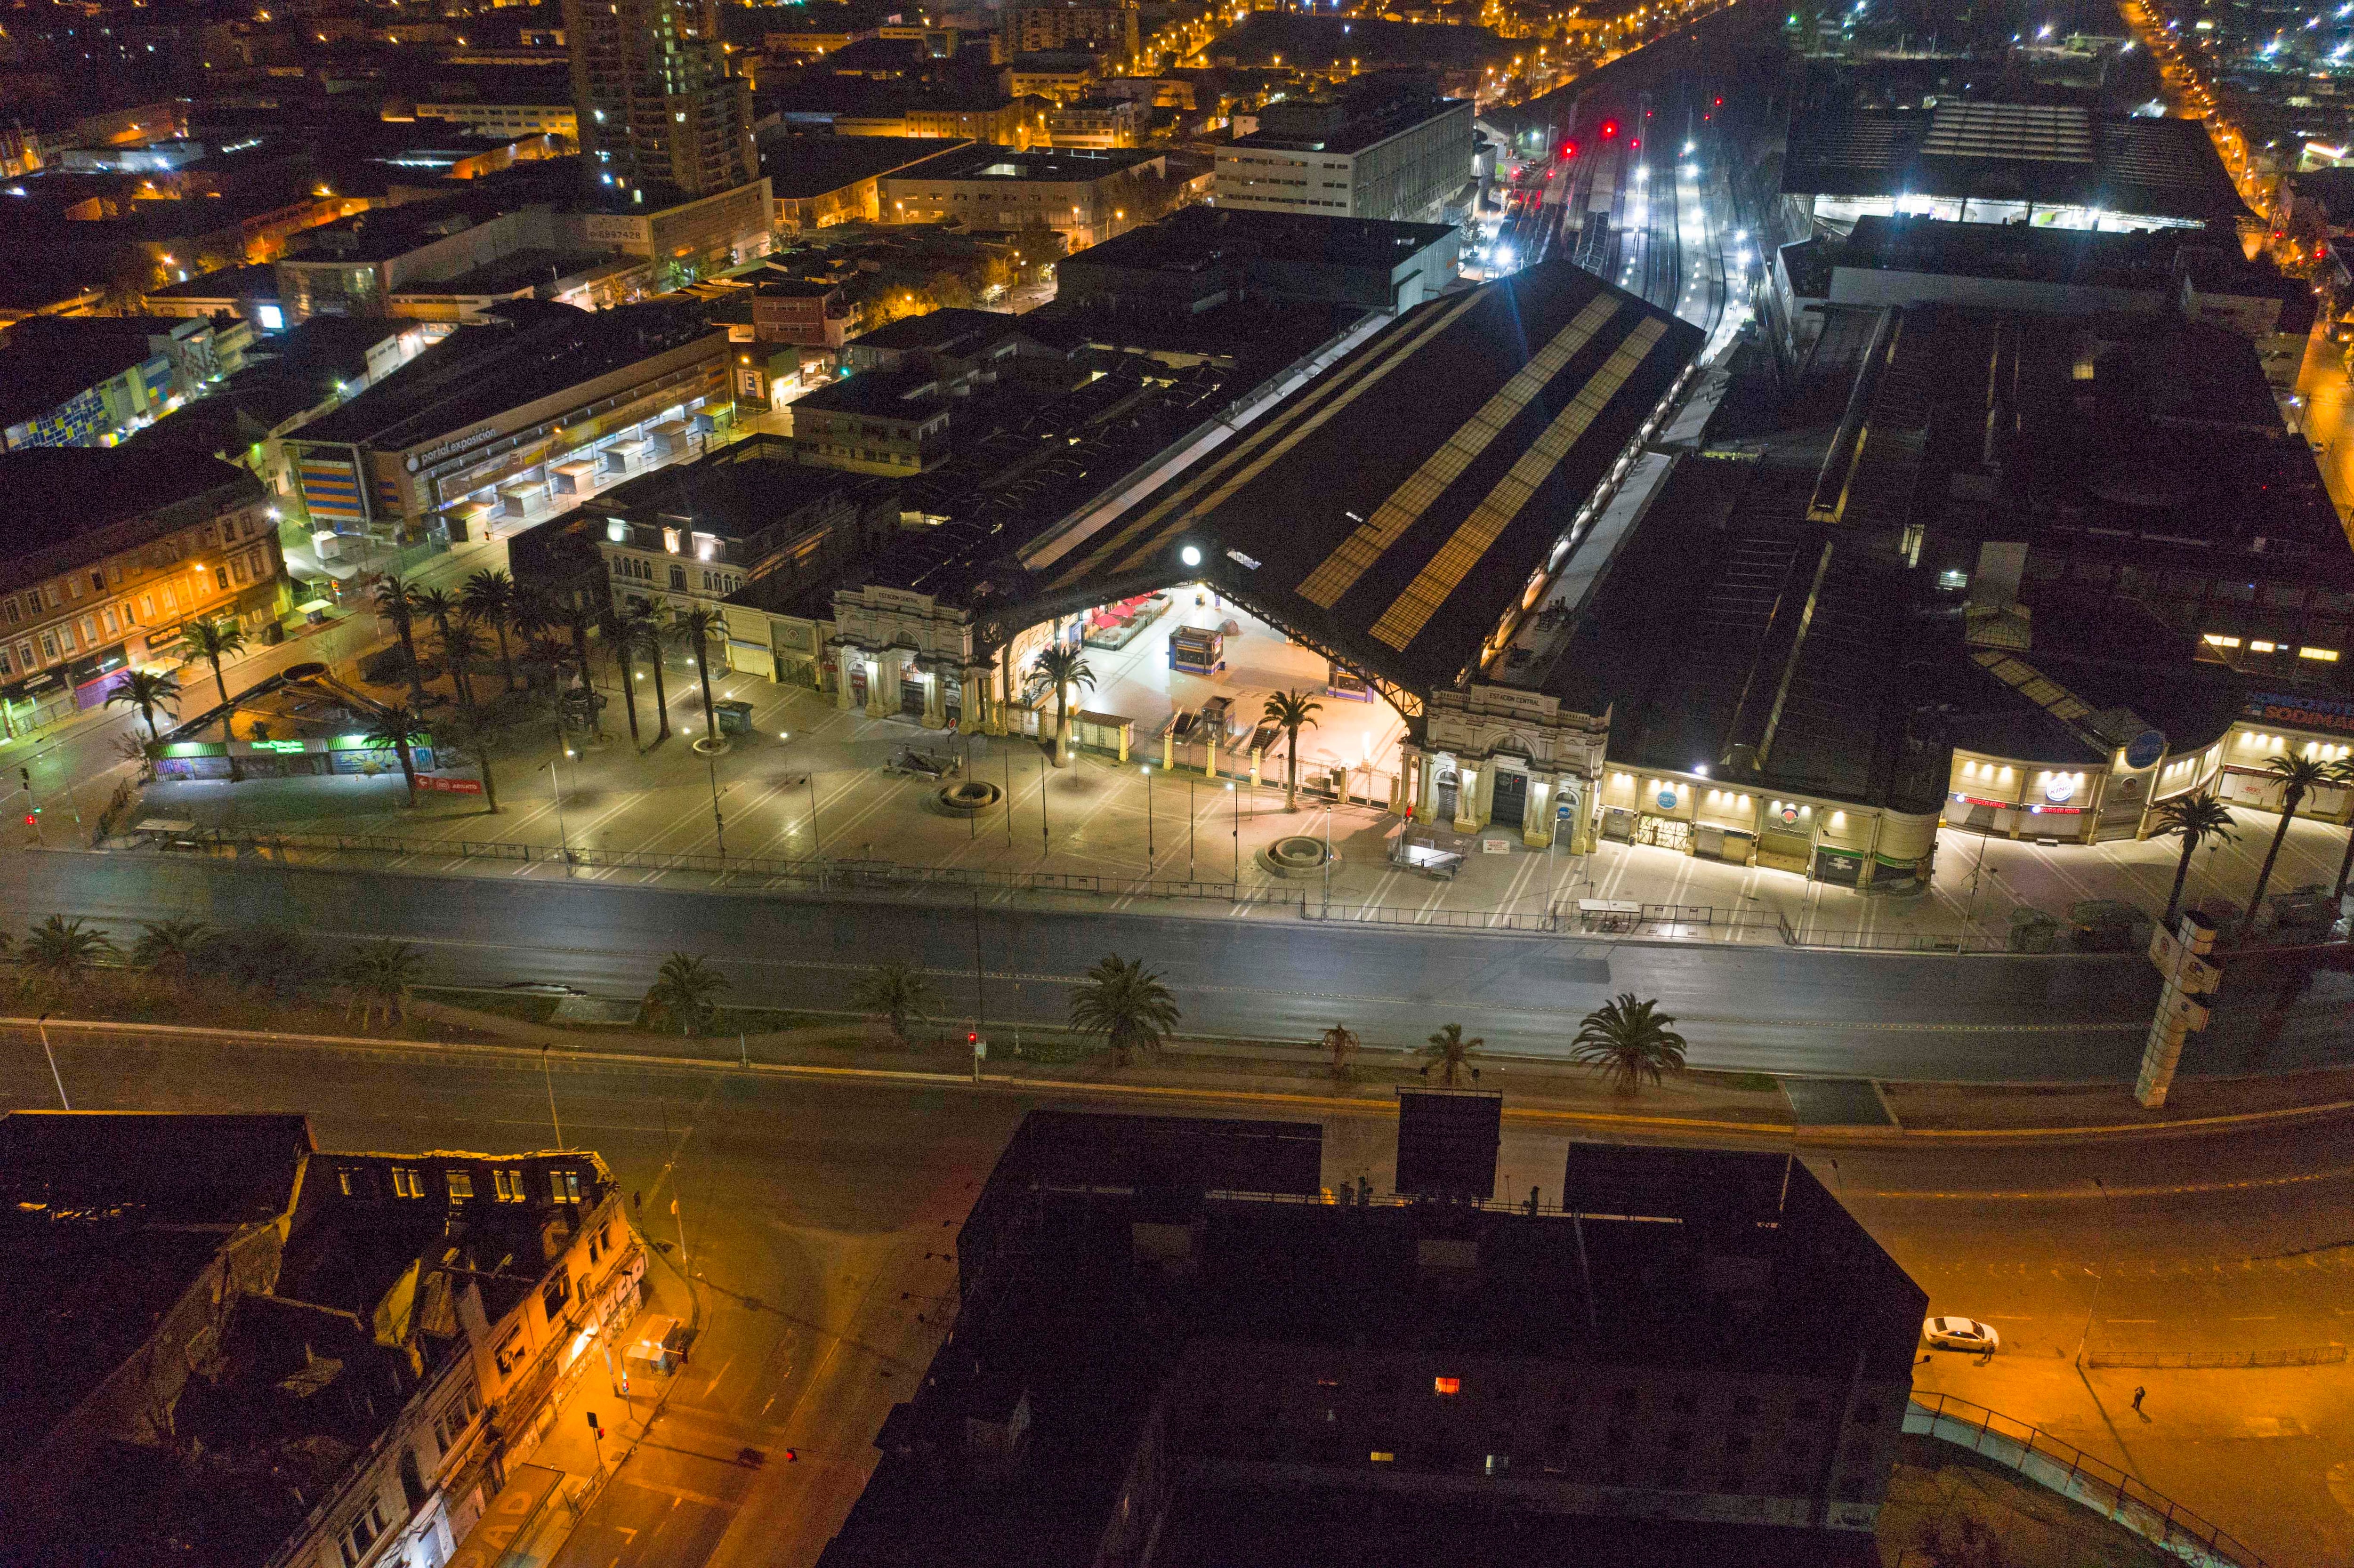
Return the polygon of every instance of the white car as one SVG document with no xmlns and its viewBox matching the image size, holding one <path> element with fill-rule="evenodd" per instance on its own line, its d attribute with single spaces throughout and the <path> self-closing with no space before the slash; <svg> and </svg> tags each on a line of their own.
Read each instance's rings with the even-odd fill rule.
<svg viewBox="0 0 2354 1568">
<path fill-rule="evenodd" d="M 1932 1347 L 1992 1354 L 1999 1346 L 1999 1335 L 1991 1326 L 1967 1318 L 1942 1316 L 1925 1319 L 1923 1333 Z"/>
</svg>

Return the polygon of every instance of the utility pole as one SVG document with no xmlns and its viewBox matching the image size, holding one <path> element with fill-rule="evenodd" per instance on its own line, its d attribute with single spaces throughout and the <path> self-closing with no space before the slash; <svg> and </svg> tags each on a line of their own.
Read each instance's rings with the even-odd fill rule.
<svg viewBox="0 0 2354 1568">
<path fill-rule="evenodd" d="M 70 1111 L 71 1109 L 46 1031 L 46 1019 L 48 1014 L 44 1012 L 37 1021 L 37 1026 L 45 1054 L 52 1071 L 53 1078 L 60 1101 L 61 1108 Z"/>
<path fill-rule="evenodd" d="M 552 1074 L 549 1064 L 549 1045 L 544 1043 L 542 1050 L 544 1082 L 546 1086 L 557 1143 L 559 1149 L 566 1147 L 562 1136 L 560 1123 L 552 1086 Z"/>
<path fill-rule="evenodd" d="M 691 1263 L 684 1231 L 683 1217 L 678 1198 L 674 1195 L 669 1207 L 677 1224 L 682 1269 L 691 1277 L 692 1273 Z"/>
<path fill-rule="evenodd" d="M 2101 1270 L 2095 1277 L 2095 1284 L 2084 1325 L 2073 1363 L 2081 1369 L 2103 1284 L 2114 1252 L 2115 1234 L 2114 1201 L 2100 1178 L 2094 1176 L 2094 1181 L 2105 1201 L 2104 1206 L 2110 1223 L 2105 1227 L 2107 1234 Z"/>
</svg>

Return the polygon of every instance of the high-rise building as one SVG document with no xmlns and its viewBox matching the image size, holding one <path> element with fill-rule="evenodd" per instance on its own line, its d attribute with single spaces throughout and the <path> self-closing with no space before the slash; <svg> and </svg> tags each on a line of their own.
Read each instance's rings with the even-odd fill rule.
<svg viewBox="0 0 2354 1568">
<path fill-rule="evenodd" d="M 600 184 L 621 189 L 665 186 L 693 197 L 748 185 L 758 174 L 748 81 L 730 74 L 721 44 L 715 0 L 563 0 L 581 148 Z"/>
</svg>

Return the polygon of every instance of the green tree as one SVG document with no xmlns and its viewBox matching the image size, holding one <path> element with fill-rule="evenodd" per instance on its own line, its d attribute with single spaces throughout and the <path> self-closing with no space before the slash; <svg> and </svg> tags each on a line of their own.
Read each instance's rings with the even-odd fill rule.
<svg viewBox="0 0 2354 1568">
<path fill-rule="evenodd" d="M 413 615 L 424 615 L 432 621 L 439 647 L 443 651 L 445 662 L 454 620 L 463 613 L 460 598 L 443 588 L 408 588 L 408 595 Z M 457 673 L 452 671 L 452 693 L 462 701 L 470 700 Z"/>
<path fill-rule="evenodd" d="M 591 733 L 601 738 L 601 716 L 595 698 L 588 636 L 593 616 L 588 597 L 577 588 L 553 599 L 550 603 L 559 623 L 568 630 L 574 654 L 573 664 L 578 676 Z"/>
<path fill-rule="evenodd" d="M 1448 1087 L 1457 1086 L 1458 1075 L 1468 1072 L 1476 1080 L 1479 1070 L 1470 1065 L 1469 1057 L 1484 1046 L 1484 1039 L 1480 1037 L 1464 1038 L 1461 1024 L 1449 1022 L 1430 1035 L 1422 1054 L 1426 1059 L 1421 1072 L 1426 1077 L 1433 1067 L 1439 1068 L 1442 1085 Z"/>
<path fill-rule="evenodd" d="M 369 747 L 395 750 L 406 781 L 408 805 L 416 805 L 417 778 L 412 747 L 429 735 L 418 713 L 402 704 L 381 708 L 371 721 L 371 727 L 365 738 Z"/>
<path fill-rule="evenodd" d="M 1182 1016 L 1172 995 L 1157 972 L 1147 970 L 1141 959 L 1125 960 L 1108 954 L 1091 968 L 1070 993 L 1070 1022 L 1082 1034 L 1106 1039 L 1119 1065 L 1127 1065 L 1136 1046 L 1158 1049 Z"/>
<path fill-rule="evenodd" d="M 729 987 L 728 979 L 700 958 L 674 950 L 663 962 L 644 1000 L 649 1021 L 661 1028 L 675 1022 L 683 1035 L 696 1033 L 707 1027 L 715 1012 L 715 998 Z"/>
<path fill-rule="evenodd" d="M 2253 929 L 2276 862 L 2291 823 L 2304 801 L 2313 789 L 2332 785 L 2339 779 L 2334 764 L 2321 762 L 2310 758 L 2277 755 L 2267 760 L 2266 770 L 2282 787 L 2282 807 L 2279 821 L 2262 865 L 2242 927 L 2243 936 Z"/>
<path fill-rule="evenodd" d="M 132 964 L 175 993 L 186 993 L 212 951 L 217 934 L 206 923 L 191 918 L 143 923 L 142 931 L 131 952 Z"/>
<path fill-rule="evenodd" d="M 668 715 L 663 659 L 665 648 L 663 616 L 651 606 L 641 602 L 633 604 L 624 615 L 620 641 L 635 653 L 647 659 L 653 677 L 658 721 L 657 746 L 672 735 Z"/>
<path fill-rule="evenodd" d="M 233 711 L 226 686 L 222 660 L 246 651 L 245 632 L 235 621 L 225 620 L 191 621 L 183 626 L 181 641 L 175 651 L 182 668 L 202 662 L 207 662 L 215 677 L 222 709 L 224 744 L 233 743 Z M 231 780 L 242 779 L 242 769 L 234 753 L 229 758 Z"/>
<path fill-rule="evenodd" d="M 698 604 L 674 617 L 670 634 L 692 655 L 699 677 L 705 727 L 705 742 L 716 745 L 716 719 L 709 671 L 709 653 L 714 642 L 724 643 L 727 634 L 724 614 L 715 606 Z"/>
<path fill-rule="evenodd" d="M 2181 839 L 2181 848 L 2162 925 L 2169 933 L 2177 927 L 2183 892 L 2195 851 L 2209 840 L 2226 844 L 2236 839 L 2236 824 L 2229 810 L 2211 793 L 2178 796 L 2160 804 L 2157 813 L 2159 825 L 2152 836 L 2174 836 Z"/>
<path fill-rule="evenodd" d="M 907 1044 L 908 1021 L 922 1018 L 931 999 L 931 989 L 924 974 L 904 960 L 889 960 L 873 967 L 854 984 L 853 1000 L 862 1011 L 885 1017 L 898 1043 Z"/>
<path fill-rule="evenodd" d="M 1037 654 L 1031 666 L 1031 678 L 1036 683 L 1052 686 L 1056 705 L 1056 726 L 1053 763 L 1056 768 L 1067 767 L 1072 759 L 1069 721 L 1069 696 L 1074 687 L 1085 692 L 1094 689 L 1097 677 L 1079 649 L 1056 641 Z"/>
<path fill-rule="evenodd" d="M 106 699 L 107 705 L 125 705 L 134 708 L 147 726 L 151 744 L 161 739 L 155 715 L 158 707 L 172 710 L 175 717 L 182 688 L 174 674 L 158 671 L 132 670 L 116 685 Z"/>
<path fill-rule="evenodd" d="M 1323 1032 L 1320 1039 L 1330 1059 L 1332 1075 L 1337 1079 L 1346 1080 L 1352 1075 L 1354 1059 L 1361 1044 L 1360 1037 L 1344 1024 L 1336 1023 Z"/>
<path fill-rule="evenodd" d="M 1301 726 L 1314 727 L 1318 724 L 1314 715 L 1320 711 L 1320 704 L 1311 699 L 1306 690 L 1288 690 L 1269 695 L 1265 701 L 1262 721 L 1283 728 L 1287 737 L 1287 810 L 1296 810 L 1297 776 L 1297 741 Z"/>
<path fill-rule="evenodd" d="M 409 591 L 396 575 L 388 574 L 377 582 L 373 597 L 378 614 L 391 621 L 402 650 L 410 685 L 412 708 L 421 712 L 428 704 L 414 641 L 414 608 Z"/>
<path fill-rule="evenodd" d="M 433 737 L 438 753 L 449 753 L 473 763 L 480 772 L 488 813 L 495 814 L 499 811 L 491 751 L 504 740 L 510 724 L 503 704 L 486 707 L 472 707 L 444 719 L 434 727 Z"/>
<path fill-rule="evenodd" d="M 114 959 L 120 950 L 110 935 L 89 926 L 83 918 L 52 915 L 28 931 L 19 947 L 19 961 L 32 987 L 55 1000 L 64 1000 L 78 991 L 97 964 Z"/>
<path fill-rule="evenodd" d="M 472 682 L 472 666 L 487 650 L 480 633 L 469 623 L 460 620 L 437 635 L 437 652 L 451 674 L 461 707 L 472 710 L 476 704 Z"/>
<path fill-rule="evenodd" d="M 628 634 L 630 618 L 627 611 L 609 605 L 599 610 L 598 625 L 599 633 L 613 650 L 619 680 L 622 690 L 633 750 L 642 751 L 643 747 L 634 691 L 636 649 L 632 646 Z"/>
<path fill-rule="evenodd" d="M 1658 1012 L 1656 1001 L 1639 1001 L 1630 992 L 1620 994 L 1585 1016 L 1572 1044 L 1572 1058 L 1603 1075 L 1619 1094 L 1633 1095 L 1644 1080 L 1659 1085 L 1663 1072 L 1683 1072 L 1687 1042 L 1670 1028 L 1674 1017 Z"/>
<path fill-rule="evenodd" d="M 406 1003 L 424 962 L 424 953 L 408 943 L 386 939 L 363 943 L 348 955 L 339 969 L 347 995 L 346 1020 L 357 1010 L 363 1028 L 372 1027 L 379 1011 L 387 1027 L 403 1020 Z"/>
<path fill-rule="evenodd" d="M 2354 822 L 2349 822 L 2348 842 L 2333 890 L 2333 903 L 2342 907 L 2350 875 L 2354 875 Z M 2340 788 L 2354 789 L 2354 758 L 2338 759 L 2333 766 L 2334 782 Z"/>
<path fill-rule="evenodd" d="M 518 591 L 510 575 L 499 569 L 477 570 L 467 578 L 461 594 L 462 612 L 468 620 L 479 626 L 487 626 L 494 632 L 506 691 L 513 692 L 517 684 L 509 638 Z"/>
</svg>

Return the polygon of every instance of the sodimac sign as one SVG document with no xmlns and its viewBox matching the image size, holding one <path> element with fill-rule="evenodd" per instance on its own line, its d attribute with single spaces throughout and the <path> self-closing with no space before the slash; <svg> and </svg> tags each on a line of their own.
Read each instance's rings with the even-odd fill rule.
<svg viewBox="0 0 2354 1568">
<path fill-rule="evenodd" d="M 2246 718 L 2282 726 L 2354 735 L 2354 702 L 2313 696 L 2258 693 L 2248 695 L 2243 714 Z"/>
</svg>

